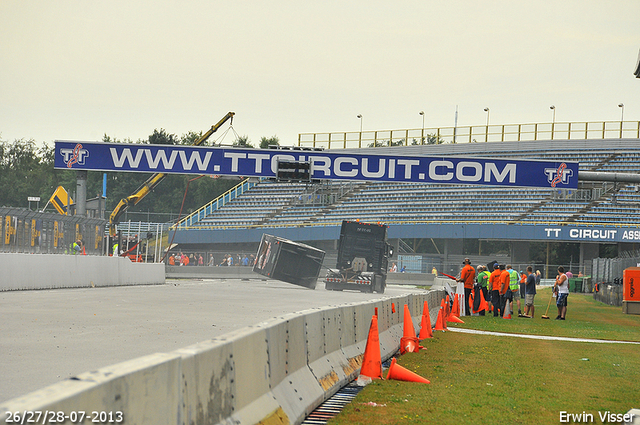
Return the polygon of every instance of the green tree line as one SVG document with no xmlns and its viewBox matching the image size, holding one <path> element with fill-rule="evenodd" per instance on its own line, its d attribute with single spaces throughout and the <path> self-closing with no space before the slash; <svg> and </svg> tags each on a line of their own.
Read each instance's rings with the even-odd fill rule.
<svg viewBox="0 0 640 425">
<path fill-rule="evenodd" d="M 32 140 L 19 139 L 12 142 L 0 140 L 0 206 L 15 207 L 29 207 L 28 197 L 41 197 L 40 208 L 44 206 L 58 186 L 63 186 L 73 198 L 76 186 L 76 171 L 54 169 L 54 146 L 49 144 L 39 144 Z M 127 215 L 133 220 L 167 221 L 172 217 L 177 218 L 188 185 L 188 192 L 184 202 L 183 216 L 199 208 L 239 183 L 239 179 L 226 179 L 207 176 L 194 180 L 194 176 L 175 174 L 169 174 L 156 188 L 153 193 L 146 196 L 142 201 L 128 209 Z M 144 173 L 107 172 L 107 192 L 106 209 L 109 213 L 120 200 L 134 193 L 152 174 Z M 156 130 L 145 140 L 139 140 L 134 143 L 149 144 L 191 145 L 202 133 L 190 132 L 180 137 L 169 133 L 162 129 Z M 89 170 L 87 182 L 87 198 L 92 199 L 102 193 L 103 179 L 103 172 Z M 260 147 L 280 144 L 276 136 L 260 138 Z M 233 142 L 233 146 L 253 147 L 247 136 L 240 136 Z M 105 134 L 102 141 L 116 143 L 123 142 Z M 55 211 L 52 206 L 48 206 L 47 211 Z M 31 202 L 31 208 L 35 209 L 36 205 Z"/>
</svg>

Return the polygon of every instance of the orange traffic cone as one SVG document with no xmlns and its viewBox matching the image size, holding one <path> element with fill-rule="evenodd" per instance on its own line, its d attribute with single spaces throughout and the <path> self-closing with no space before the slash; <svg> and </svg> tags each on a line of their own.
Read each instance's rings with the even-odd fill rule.
<svg viewBox="0 0 640 425">
<path fill-rule="evenodd" d="M 460 317 L 460 301 L 459 303 L 460 294 L 456 294 L 454 297 L 454 300 L 453 305 L 451 311 L 455 316 Z"/>
<path fill-rule="evenodd" d="M 448 294 L 445 299 L 445 312 L 444 316 L 445 318 L 448 317 L 451 311 L 451 305 Z"/>
<path fill-rule="evenodd" d="M 375 316 L 378 317 L 378 309 L 379 308 L 375 307 Z"/>
<path fill-rule="evenodd" d="M 429 308 L 426 300 L 424 303 L 423 313 L 421 323 L 421 328 L 419 336 L 420 340 L 429 338 L 433 338 L 432 329 L 430 319 Z"/>
<path fill-rule="evenodd" d="M 511 313 L 510 304 L 508 300 L 507 301 L 505 307 L 505 311 L 503 317 L 503 319 L 511 319 Z"/>
<path fill-rule="evenodd" d="M 396 313 L 395 305 L 396 304 L 392 303 L 392 313 Z"/>
<path fill-rule="evenodd" d="M 459 306 L 458 295 L 457 293 L 454 297 L 454 306 L 446 317 L 446 322 L 463 323 L 464 323 L 459 317 L 459 311 L 457 315 L 453 312 L 457 304 L 458 308 L 458 312 L 459 310 Z"/>
<path fill-rule="evenodd" d="M 405 381 L 423 383 L 430 384 L 430 381 L 403 367 L 397 364 L 396 358 L 393 358 L 388 371 L 387 378 L 388 379 L 400 380 Z"/>
<path fill-rule="evenodd" d="M 407 303 L 404 306 L 404 318 L 403 337 L 401 338 L 400 349 L 401 354 L 404 354 L 406 352 L 419 352 L 420 348 L 418 338 L 416 337 L 415 330 L 410 313 Z"/>
<path fill-rule="evenodd" d="M 444 307 L 442 302 L 441 304 L 436 321 L 435 330 L 438 331 L 445 331 L 446 329 L 446 322 L 444 318 Z"/>
<path fill-rule="evenodd" d="M 378 329 L 378 323 L 377 316 L 373 316 L 363 358 L 360 374 L 368 377 L 372 379 L 382 379 L 382 365 Z"/>
</svg>

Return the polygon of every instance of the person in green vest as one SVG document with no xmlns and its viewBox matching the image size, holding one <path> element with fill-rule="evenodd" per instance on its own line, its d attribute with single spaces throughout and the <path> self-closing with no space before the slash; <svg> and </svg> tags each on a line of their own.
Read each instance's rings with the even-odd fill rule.
<svg viewBox="0 0 640 425">
<path fill-rule="evenodd" d="M 513 311 L 513 302 L 514 298 L 517 302 L 518 310 L 518 315 L 522 316 L 520 296 L 520 289 L 519 285 L 520 277 L 517 271 L 513 270 L 512 265 L 507 265 L 507 269 L 510 275 L 509 288 L 512 293 L 511 307 L 511 311 Z"/>
<path fill-rule="evenodd" d="M 488 289 L 489 279 L 490 273 L 485 266 L 479 265 L 477 268 L 477 283 L 479 287 L 486 302 L 490 305 L 491 298 L 490 297 L 491 292 Z M 483 310 L 479 312 L 479 316 L 485 316 L 485 311 Z"/>
<path fill-rule="evenodd" d="M 70 244 L 70 254 L 77 255 L 81 250 L 81 248 L 79 242 L 81 241 L 77 240 L 79 241 L 75 241 Z"/>
</svg>

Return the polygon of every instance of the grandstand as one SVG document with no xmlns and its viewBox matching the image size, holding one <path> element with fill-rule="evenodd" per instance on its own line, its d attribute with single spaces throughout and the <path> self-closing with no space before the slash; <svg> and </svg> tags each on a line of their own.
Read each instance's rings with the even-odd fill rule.
<svg viewBox="0 0 640 425">
<path fill-rule="evenodd" d="M 466 237 L 513 240 L 545 240 L 545 228 L 571 229 L 577 226 L 613 229 L 636 228 L 640 226 L 639 187 L 637 183 L 581 181 L 577 190 L 421 183 L 365 182 L 325 182 L 321 184 L 279 183 L 265 180 L 260 182 L 198 221 L 184 220 L 176 226 L 176 242 L 185 245 L 203 246 L 207 244 L 257 242 L 263 232 L 308 242 L 337 239 L 336 231 L 343 219 L 390 223 L 389 238 L 433 238 L 462 239 Z M 581 171 L 640 174 L 640 139 L 613 139 L 608 140 L 556 140 L 525 142 L 498 142 L 363 148 L 387 155 L 486 157 L 504 159 L 529 159 L 579 162 Z M 587 243 L 595 241 L 561 236 L 559 240 L 570 240 Z M 631 240 L 602 240 L 609 243 L 635 242 Z"/>
</svg>

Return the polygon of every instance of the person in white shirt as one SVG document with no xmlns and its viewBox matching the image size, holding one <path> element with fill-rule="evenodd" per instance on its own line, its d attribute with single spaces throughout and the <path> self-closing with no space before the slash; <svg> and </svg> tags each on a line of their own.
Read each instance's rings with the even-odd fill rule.
<svg viewBox="0 0 640 425">
<path fill-rule="evenodd" d="M 567 309 L 567 300 L 569 292 L 569 281 L 567 276 L 564 271 L 564 269 L 561 265 L 558 269 L 558 274 L 556 278 L 556 282 L 554 286 L 554 291 L 557 296 L 556 303 L 558 311 L 558 315 L 555 320 L 565 320 L 566 313 Z"/>
</svg>

